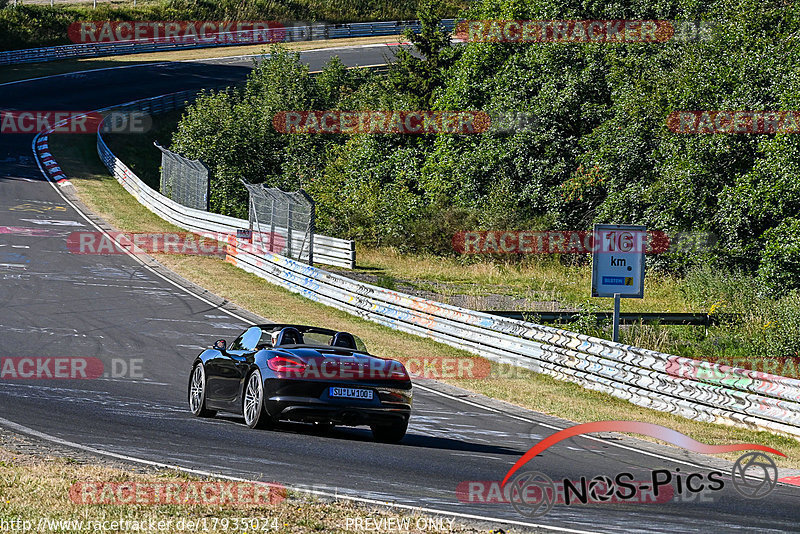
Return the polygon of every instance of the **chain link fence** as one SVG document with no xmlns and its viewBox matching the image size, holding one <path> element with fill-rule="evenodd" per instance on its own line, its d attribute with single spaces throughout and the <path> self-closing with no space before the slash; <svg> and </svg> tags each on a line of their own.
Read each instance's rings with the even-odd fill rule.
<svg viewBox="0 0 800 534">
<path fill-rule="evenodd" d="M 198 160 L 190 160 L 161 146 L 154 141 L 154 145 L 162 152 L 162 159 L 160 177 L 160 193 L 186 207 L 208 211 L 210 192 L 209 171 L 208 167 Z"/>
<path fill-rule="evenodd" d="M 286 192 L 276 188 L 266 187 L 262 184 L 250 184 L 242 181 L 249 193 L 249 219 L 252 241 L 267 250 L 287 257 L 313 265 L 313 246 L 315 227 L 315 205 L 313 199 L 304 191 Z"/>
</svg>

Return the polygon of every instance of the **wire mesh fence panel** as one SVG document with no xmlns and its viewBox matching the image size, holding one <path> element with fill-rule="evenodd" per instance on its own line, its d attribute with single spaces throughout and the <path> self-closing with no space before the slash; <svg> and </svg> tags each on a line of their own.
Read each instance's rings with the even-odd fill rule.
<svg viewBox="0 0 800 534">
<path fill-rule="evenodd" d="M 252 233 L 252 242 L 267 251 L 275 253 L 313 265 L 313 245 L 315 226 L 315 204 L 306 191 L 286 192 L 279 189 L 266 187 L 261 184 L 244 184 L 249 193 L 249 220 Z"/>
<path fill-rule="evenodd" d="M 209 170 L 200 160 L 189 160 L 154 143 L 157 148 L 162 152 L 162 159 L 160 181 L 160 193 L 186 207 L 209 211 Z"/>
</svg>

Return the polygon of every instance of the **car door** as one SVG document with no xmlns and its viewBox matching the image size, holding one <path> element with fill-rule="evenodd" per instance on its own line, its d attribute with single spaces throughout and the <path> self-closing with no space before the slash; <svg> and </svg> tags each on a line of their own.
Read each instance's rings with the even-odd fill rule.
<svg viewBox="0 0 800 534">
<path fill-rule="evenodd" d="M 247 330 L 235 341 L 227 352 L 227 357 L 219 360 L 216 369 L 216 397 L 218 402 L 227 409 L 235 411 L 240 411 L 239 394 L 242 383 L 253 359 L 262 335 L 261 327 L 253 326 Z"/>
</svg>

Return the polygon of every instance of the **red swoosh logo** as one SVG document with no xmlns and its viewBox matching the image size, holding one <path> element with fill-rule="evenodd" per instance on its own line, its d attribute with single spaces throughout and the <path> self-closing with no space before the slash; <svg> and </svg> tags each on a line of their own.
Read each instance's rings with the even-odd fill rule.
<svg viewBox="0 0 800 534">
<path fill-rule="evenodd" d="M 705 454 L 715 454 L 747 450 L 758 450 L 786 457 L 781 452 L 766 446 L 754 444 L 710 445 L 699 442 L 673 429 L 650 423 L 630 421 L 601 421 L 597 422 L 576 425 L 560 431 L 542 440 L 526 452 L 510 469 L 503 480 L 501 486 L 505 485 L 512 475 L 530 460 L 553 445 L 571 437 L 584 434 L 600 432 L 616 432 L 633 433 L 650 436 L 694 452 Z"/>
</svg>

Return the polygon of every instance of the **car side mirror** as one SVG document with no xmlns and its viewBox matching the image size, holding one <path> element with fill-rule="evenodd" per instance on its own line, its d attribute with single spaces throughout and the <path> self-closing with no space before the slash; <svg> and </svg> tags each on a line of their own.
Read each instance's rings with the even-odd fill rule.
<svg viewBox="0 0 800 534">
<path fill-rule="evenodd" d="M 220 339 L 214 342 L 213 348 L 222 352 L 224 352 L 225 351 L 227 347 L 227 343 L 225 339 Z"/>
</svg>

